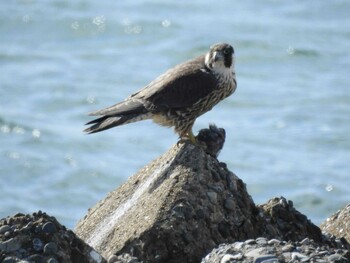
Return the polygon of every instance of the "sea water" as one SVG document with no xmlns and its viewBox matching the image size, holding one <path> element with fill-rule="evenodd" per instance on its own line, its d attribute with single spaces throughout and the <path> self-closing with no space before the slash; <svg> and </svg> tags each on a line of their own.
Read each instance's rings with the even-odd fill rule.
<svg viewBox="0 0 350 263">
<path fill-rule="evenodd" d="M 256 203 L 260 204 L 275 196 L 283 196 L 293 201 L 296 208 L 318 224 L 350 201 L 350 5 L 350 1 L 284 1 L 278 0 L 250 1 L 49 1 L 20 0 L 16 1 L 1 1 L 0 13 L 0 218 L 19 212 L 30 213 L 41 209 L 71 228 L 86 214 L 88 209 L 144 166 L 170 148 L 179 139 L 173 131 L 146 121 L 123 126 L 93 135 L 83 135 L 84 123 L 91 120 L 87 113 L 116 103 L 144 86 L 172 66 L 206 52 L 212 43 L 227 42 L 235 47 L 238 88 L 234 94 L 197 120 L 194 129 L 195 133 L 213 123 L 226 129 L 227 140 L 219 159 L 243 180 Z"/>
</svg>

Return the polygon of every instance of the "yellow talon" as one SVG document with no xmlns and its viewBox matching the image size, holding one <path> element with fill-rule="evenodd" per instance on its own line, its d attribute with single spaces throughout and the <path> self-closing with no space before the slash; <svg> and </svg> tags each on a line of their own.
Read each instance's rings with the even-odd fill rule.
<svg viewBox="0 0 350 263">
<path fill-rule="evenodd" d="M 181 144 L 179 143 L 184 143 L 189 141 L 191 144 L 196 145 L 198 146 L 199 144 L 195 136 L 192 131 L 191 129 L 185 136 L 179 138 L 181 139 L 177 142 L 177 145 Z"/>
<path fill-rule="evenodd" d="M 191 129 L 188 133 L 188 137 L 191 143 L 195 145 L 198 145 L 198 143 L 196 139 L 196 138 L 193 133 Z"/>
</svg>

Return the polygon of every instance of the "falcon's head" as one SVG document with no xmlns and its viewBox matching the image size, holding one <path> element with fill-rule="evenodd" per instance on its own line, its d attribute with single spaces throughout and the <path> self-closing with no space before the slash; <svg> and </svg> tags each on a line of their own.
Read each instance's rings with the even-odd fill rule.
<svg viewBox="0 0 350 263">
<path fill-rule="evenodd" d="M 232 46 L 228 44 L 224 43 L 218 43 L 220 44 L 215 44 L 210 47 L 210 51 L 206 54 L 205 59 L 205 63 L 207 67 L 211 69 L 220 71 L 222 70 L 226 70 L 230 68 L 233 68 L 234 64 L 234 50 Z"/>
</svg>

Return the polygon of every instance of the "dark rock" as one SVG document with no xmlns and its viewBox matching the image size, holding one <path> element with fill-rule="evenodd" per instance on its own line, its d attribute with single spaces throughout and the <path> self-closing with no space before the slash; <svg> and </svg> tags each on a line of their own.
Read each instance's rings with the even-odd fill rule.
<svg viewBox="0 0 350 263">
<path fill-rule="evenodd" d="M 0 227 L 0 234 L 4 234 L 6 232 L 11 230 L 11 227 L 8 225 L 4 225 Z"/>
<path fill-rule="evenodd" d="M 260 219 L 258 222 L 260 231 L 262 236 L 269 238 L 276 238 L 282 240 L 300 241 L 306 238 L 310 238 L 318 242 L 322 242 L 323 238 L 321 230 L 308 219 L 294 208 L 292 202 L 288 201 L 283 197 L 278 198 L 274 198 L 268 201 L 268 203 L 259 206 L 260 214 Z"/>
<path fill-rule="evenodd" d="M 86 217 L 78 223 L 76 230 L 81 239 L 72 232 L 42 211 L 28 215 L 20 214 L 0 220 L 0 262 L 10 263 L 14 262 L 31 263 L 35 262 L 64 263 L 106 263 L 105 259 L 82 240 L 84 240 L 99 251 L 111 263 L 172 262 L 214 262 L 227 263 L 231 262 L 260 263 L 291 262 L 350 262 L 349 245 L 344 237 L 348 237 L 349 208 L 339 212 L 326 222 L 332 223 L 324 227 L 327 233 L 323 235 L 320 229 L 293 207 L 293 202 L 281 197 L 272 199 L 265 204 L 256 207 L 247 191 L 244 182 L 227 169 L 226 164 L 218 162 L 213 152 L 215 141 L 219 139 L 212 134 L 201 141 L 208 144 L 203 148 L 189 144 L 176 145 L 165 154 L 147 166 L 91 209 Z M 337 238 L 328 233 L 337 233 Z"/>
<path fill-rule="evenodd" d="M 30 231 L 31 227 L 32 229 L 33 223 L 31 220 L 30 223 L 29 221 L 27 225 L 23 227 L 23 231 L 28 231 L 26 230 Z"/>
<path fill-rule="evenodd" d="M 266 238 L 260 237 L 256 239 L 257 244 L 262 245 L 266 245 L 268 241 Z"/>
<path fill-rule="evenodd" d="M 308 245 L 310 243 L 310 239 L 308 238 L 306 238 L 304 239 L 300 242 L 302 245 Z"/>
<path fill-rule="evenodd" d="M 135 257 L 134 257 L 127 253 L 124 253 L 118 256 L 114 255 L 113 255 L 108 259 L 108 263 L 142 263 Z"/>
<path fill-rule="evenodd" d="M 255 244 L 256 243 L 255 239 L 247 239 L 244 243 L 248 245 Z"/>
<path fill-rule="evenodd" d="M 218 157 L 219 154 L 224 145 L 225 141 L 226 134 L 224 129 L 222 128 L 217 128 L 214 124 L 210 124 L 209 129 L 204 129 L 200 130 L 198 135 L 196 137 L 197 140 L 200 145 L 204 148 L 205 152 L 209 154 L 214 157 Z"/>
<path fill-rule="evenodd" d="M 294 245 L 289 243 L 289 244 L 284 245 L 281 249 L 282 252 L 290 252 L 294 250 L 295 250 L 295 246 Z"/>
<path fill-rule="evenodd" d="M 46 222 L 42 227 L 42 231 L 47 234 L 53 234 L 57 232 L 57 230 L 55 224 L 54 224 L 51 222 Z"/>
<path fill-rule="evenodd" d="M 213 204 L 216 204 L 217 202 L 217 193 L 213 191 L 208 191 L 207 194 L 208 197 L 210 202 Z"/>
<path fill-rule="evenodd" d="M 54 217 L 49 216 L 45 213 L 40 211 L 31 215 L 26 215 L 19 213 L 14 216 L 5 218 L 0 220 L 0 227 L 7 225 L 13 230 L 12 237 L 9 238 L 4 235 L 0 235 L 0 262 L 8 262 L 6 263 L 17 262 L 44 263 L 48 262 L 55 263 L 59 262 L 72 263 L 102 263 L 107 262 L 99 254 L 77 237 L 74 233 L 58 223 Z M 46 224 L 48 231 L 42 231 Z M 54 253 L 55 258 L 51 257 Z"/>
<path fill-rule="evenodd" d="M 219 163 L 217 159 L 205 153 L 202 148 L 189 144 L 182 144 L 173 148 L 132 177 L 124 184 L 91 209 L 85 219 L 81 220 L 76 227 L 76 233 L 89 244 L 94 247 L 106 258 L 127 253 L 145 262 L 198 262 L 208 252 L 216 246 L 222 243 L 245 239 L 257 236 L 256 219 L 257 210 L 242 181 Z M 224 205 L 228 196 L 230 199 L 228 209 Z M 229 176 L 232 186 L 226 182 Z"/>
<path fill-rule="evenodd" d="M 10 238 L 10 239 L 2 241 L 0 241 L 0 250 L 6 252 L 4 253 L 9 253 L 13 252 L 17 250 L 21 247 L 21 240 L 17 238 Z"/>
<path fill-rule="evenodd" d="M 32 242 L 33 244 L 33 249 L 38 252 L 42 250 L 44 245 L 42 241 L 38 238 L 34 238 Z"/>
<path fill-rule="evenodd" d="M 235 203 L 233 198 L 227 198 L 224 203 L 224 207 L 229 210 L 234 211 L 235 209 Z"/>
<path fill-rule="evenodd" d="M 268 244 L 270 245 L 277 244 L 282 244 L 283 242 L 277 239 L 270 239 L 272 240 L 268 240 Z"/>
<path fill-rule="evenodd" d="M 343 255 L 337 253 L 332 255 L 331 254 L 328 258 L 329 263 L 330 262 L 335 262 L 333 263 L 340 262 L 350 262 L 348 261 L 344 261 L 347 260 Z"/>
<path fill-rule="evenodd" d="M 349 203 L 346 207 L 338 211 L 333 215 L 327 219 L 324 223 L 321 224 L 320 228 L 321 228 L 323 232 L 331 234 L 337 237 L 338 238 L 345 238 L 350 244 L 350 205 Z"/>
<path fill-rule="evenodd" d="M 16 262 L 16 258 L 12 257 L 7 257 L 3 259 L 2 262 L 3 263 L 15 263 Z"/>
<path fill-rule="evenodd" d="M 237 242 L 230 244 L 221 245 L 210 253 L 206 257 L 202 259 L 202 263 L 224 262 L 247 263 L 268 263 L 291 262 L 303 262 L 307 263 L 316 262 L 350 262 L 350 255 L 348 250 L 342 249 L 336 249 L 331 246 L 325 245 L 321 246 L 313 240 L 309 240 L 308 244 L 301 244 L 298 242 L 289 241 L 289 249 L 286 251 L 284 243 L 275 239 L 273 240 L 267 240 L 267 242 L 260 242 L 261 238 L 254 240 L 254 243 L 251 239 L 249 242 Z"/>
<path fill-rule="evenodd" d="M 26 259 L 27 261 L 35 263 L 45 263 L 45 259 L 42 255 L 36 254 L 32 255 L 31 255 L 27 258 Z"/>
<path fill-rule="evenodd" d="M 121 255 L 130 255 L 138 261 L 149 262 L 197 262 L 211 250 L 223 243 L 230 243 L 240 240 L 246 240 L 240 246 L 247 250 L 245 254 L 261 262 L 271 262 L 276 261 L 272 246 L 278 246 L 288 259 L 303 257 L 299 260 L 308 260 L 304 254 L 310 254 L 307 247 L 310 241 L 335 248 L 343 249 L 347 247 L 346 242 L 332 240 L 323 236 L 320 229 L 309 221 L 307 217 L 296 210 L 292 202 L 282 197 L 271 199 L 268 203 L 257 207 L 246 190 L 244 182 L 227 169 L 226 165 L 209 155 L 200 147 L 189 144 L 177 145 L 144 168 L 91 209 L 86 217 L 77 224 L 76 231 L 79 236 L 112 262 L 118 262 Z M 226 261 L 239 259 L 241 254 L 226 255 Z M 298 247 L 306 247 L 301 254 Z"/>
<path fill-rule="evenodd" d="M 254 263 L 277 263 L 279 262 L 277 257 L 276 256 L 268 255 L 263 255 L 261 256 L 257 256 L 255 259 Z"/>
<path fill-rule="evenodd" d="M 44 254 L 48 255 L 52 255 L 56 254 L 56 253 L 58 249 L 57 245 L 55 244 L 57 243 L 51 242 L 47 243 L 44 247 Z"/>
</svg>

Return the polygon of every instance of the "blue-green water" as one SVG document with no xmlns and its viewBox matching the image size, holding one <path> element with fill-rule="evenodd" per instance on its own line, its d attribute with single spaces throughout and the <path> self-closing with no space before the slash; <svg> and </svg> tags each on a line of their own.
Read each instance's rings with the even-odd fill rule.
<svg viewBox="0 0 350 263">
<path fill-rule="evenodd" d="M 0 13 L 0 218 L 19 212 L 29 213 L 41 209 L 56 217 L 69 227 L 73 227 L 89 208 L 142 167 L 163 153 L 177 141 L 177 136 L 170 130 L 147 121 L 124 126 L 94 135 L 82 134 L 83 124 L 91 119 L 86 113 L 113 104 L 139 89 L 171 66 L 205 52 L 211 44 L 225 41 L 234 45 L 237 58 L 236 66 L 238 85 L 236 93 L 196 121 L 194 132 L 213 123 L 226 129 L 227 141 L 219 159 L 244 180 L 256 203 L 262 203 L 275 196 L 283 196 L 294 201 L 295 207 L 318 224 L 350 201 L 350 1 L 339 1 L 190 1 L 48 1 L 23 0 L 19 1 L 1 1 Z"/>
</svg>

